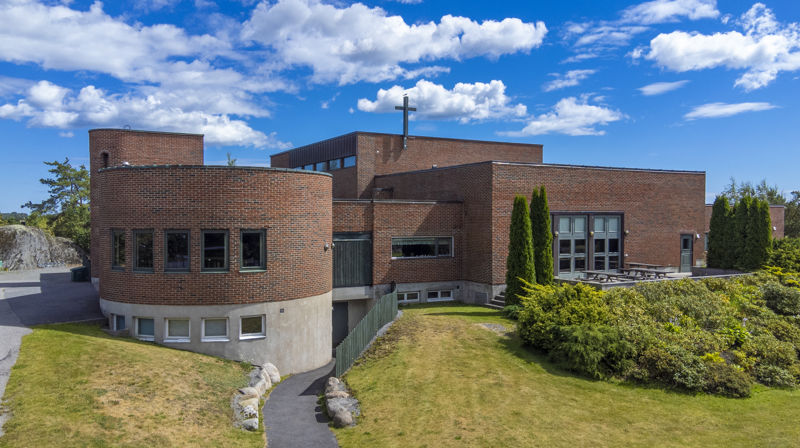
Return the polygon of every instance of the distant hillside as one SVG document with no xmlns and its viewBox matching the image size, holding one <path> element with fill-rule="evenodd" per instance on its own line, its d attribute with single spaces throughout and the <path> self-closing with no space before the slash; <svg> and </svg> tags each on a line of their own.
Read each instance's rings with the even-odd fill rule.
<svg viewBox="0 0 800 448">
<path fill-rule="evenodd" d="M 25 213 L 17 212 L 8 212 L 4 213 L 0 213 L 0 217 L 2 220 L 14 222 L 20 222 L 25 220 L 29 216 Z"/>
<path fill-rule="evenodd" d="M 41 229 L 19 225 L 0 226 L 0 259 L 3 263 L 3 267 L 12 270 L 25 270 L 54 265 L 81 265 L 86 255 L 82 249 L 69 239 L 49 235 Z"/>
</svg>

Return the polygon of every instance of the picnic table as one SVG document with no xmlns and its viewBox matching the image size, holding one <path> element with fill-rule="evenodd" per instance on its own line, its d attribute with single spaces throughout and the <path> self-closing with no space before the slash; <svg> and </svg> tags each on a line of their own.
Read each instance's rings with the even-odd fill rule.
<svg viewBox="0 0 800 448">
<path fill-rule="evenodd" d="M 631 276 L 624 273 L 611 272 L 605 271 L 601 271 L 587 270 L 583 272 L 587 275 L 586 276 L 587 280 L 595 280 L 601 282 L 607 282 L 615 280 L 627 280 L 631 279 Z"/>
<path fill-rule="evenodd" d="M 624 268 L 623 271 L 630 272 L 630 275 L 636 277 L 637 275 L 643 278 L 666 278 L 670 271 L 664 269 L 642 268 Z"/>
<path fill-rule="evenodd" d="M 628 262 L 626 263 L 629 267 L 634 268 L 657 269 L 662 269 L 666 267 L 666 266 L 658 264 L 654 264 L 637 262 Z"/>
</svg>

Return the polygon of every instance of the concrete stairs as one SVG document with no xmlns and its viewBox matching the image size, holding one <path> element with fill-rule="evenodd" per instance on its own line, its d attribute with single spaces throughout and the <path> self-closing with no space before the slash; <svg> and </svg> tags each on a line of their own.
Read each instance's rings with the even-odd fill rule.
<svg viewBox="0 0 800 448">
<path fill-rule="evenodd" d="M 490 308 L 501 310 L 505 307 L 505 292 L 503 291 L 498 295 L 492 298 L 486 305 Z"/>
</svg>

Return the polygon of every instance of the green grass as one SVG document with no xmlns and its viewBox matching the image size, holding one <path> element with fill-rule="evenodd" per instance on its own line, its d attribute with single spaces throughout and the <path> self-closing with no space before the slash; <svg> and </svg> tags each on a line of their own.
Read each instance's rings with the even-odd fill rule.
<svg viewBox="0 0 800 448">
<path fill-rule="evenodd" d="M 128 339 L 109 337 L 96 326 L 83 324 L 62 324 L 37 327 L 23 338 L 20 355 L 11 373 L 4 399 L 4 405 L 12 411 L 12 419 L 3 427 L 6 433 L 0 440 L 0 447 L 96 447 L 209 446 L 264 447 L 264 432 L 248 433 L 233 427 L 230 400 L 235 389 L 246 385 L 249 366 L 213 357 L 171 349 Z"/>
<path fill-rule="evenodd" d="M 357 427 L 335 430 L 342 447 L 349 447 L 534 446 L 657 446 L 661 447 L 680 446 L 796 446 L 800 440 L 800 392 L 758 387 L 750 399 L 735 399 L 677 393 L 654 388 L 589 380 L 564 372 L 522 346 L 516 335 L 506 336 L 484 328 L 479 323 L 501 323 L 512 331 L 515 325 L 499 313 L 485 308 L 454 304 L 404 308 L 404 315 L 368 352 L 366 357 L 344 377 L 361 403 L 363 416 Z"/>
</svg>

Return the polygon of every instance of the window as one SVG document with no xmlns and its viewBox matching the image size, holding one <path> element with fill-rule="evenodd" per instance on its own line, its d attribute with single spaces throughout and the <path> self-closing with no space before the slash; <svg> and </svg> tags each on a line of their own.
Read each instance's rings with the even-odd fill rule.
<svg viewBox="0 0 800 448">
<path fill-rule="evenodd" d="M 303 169 L 308 170 L 312 170 L 314 169 L 314 165 L 312 164 L 308 164 L 304 166 Z"/>
<path fill-rule="evenodd" d="M 252 339 L 265 337 L 265 326 L 264 324 L 265 318 L 264 314 L 259 316 L 243 316 L 240 320 L 240 339 Z"/>
<path fill-rule="evenodd" d="M 350 156 L 343 158 L 343 168 L 352 167 L 356 165 L 356 156 Z"/>
<path fill-rule="evenodd" d="M 190 342 L 190 323 L 189 319 L 166 319 L 166 328 L 164 342 Z"/>
<path fill-rule="evenodd" d="M 113 328 L 111 329 L 114 331 L 118 331 L 125 330 L 126 328 L 126 320 L 124 315 L 111 314 Z"/>
<path fill-rule="evenodd" d="M 398 292 L 398 303 L 419 303 L 419 299 L 420 293 L 418 292 Z"/>
<path fill-rule="evenodd" d="M 112 269 L 124 270 L 126 263 L 126 249 L 125 230 L 112 230 Z"/>
<path fill-rule="evenodd" d="M 452 290 L 440 290 L 436 291 L 427 291 L 427 302 L 432 302 L 449 301 L 453 300 L 452 294 Z"/>
<path fill-rule="evenodd" d="M 201 340 L 209 342 L 218 341 L 228 341 L 228 319 L 224 318 L 208 318 L 202 320 L 202 333 Z"/>
<path fill-rule="evenodd" d="M 326 171 L 327 169 L 327 161 L 322 161 L 324 162 L 317 162 L 315 165 L 315 170 L 318 171 Z"/>
<path fill-rule="evenodd" d="M 329 170 L 333 170 L 340 169 L 341 167 L 341 159 L 333 159 L 335 160 L 330 160 L 328 164 L 329 166 Z"/>
<path fill-rule="evenodd" d="M 153 341 L 154 339 L 154 319 L 150 318 L 144 318 L 138 317 L 135 318 L 136 324 L 136 335 L 139 339 Z"/>
<path fill-rule="evenodd" d="M 190 271 L 190 231 L 185 231 L 177 230 L 175 231 L 165 231 L 165 252 L 166 256 L 165 263 L 165 271 Z"/>
<path fill-rule="evenodd" d="M 153 231 L 148 230 L 146 231 L 134 231 L 134 270 L 149 272 L 153 272 Z"/>
<path fill-rule="evenodd" d="M 202 234 L 202 250 L 203 258 L 202 271 L 215 271 L 219 272 L 228 270 L 228 231 L 222 230 L 204 230 Z"/>
<path fill-rule="evenodd" d="M 103 152 L 102 155 L 102 162 L 103 168 L 107 168 L 109 165 L 109 153 L 105 152 Z"/>
<path fill-rule="evenodd" d="M 704 250 L 707 251 L 708 251 L 709 246 L 708 243 L 709 238 L 708 240 L 709 233 L 707 231 L 704 235 Z"/>
<path fill-rule="evenodd" d="M 262 270 L 266 269 L 265 256 L 265 230 L 241 230 L 241 270 Z"/>
<path fill-rule="evenodd" d="M 452 248 L 453 242 L 452 237 L 410 237 L 408 238 L 392 238 L 392 258 L 413 258 L 450 257 L 454 254 Z"/>
</svg>

